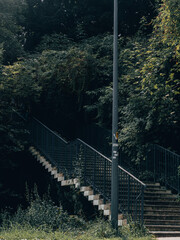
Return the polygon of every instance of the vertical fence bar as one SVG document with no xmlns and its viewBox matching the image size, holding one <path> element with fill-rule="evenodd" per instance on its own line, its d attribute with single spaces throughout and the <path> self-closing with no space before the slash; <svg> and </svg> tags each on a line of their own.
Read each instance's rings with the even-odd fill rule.
<svg viewBox="0 0 180 240">
<path fill-rule="evenodd" d="M 165 177 L 165 185 L 167 188 L 167 154 L 165 150 L 164 153 L 165 157 L 164 155 L 165 159 L 165 175 L 164 173 Z"/>
<path fill-rule="evenodd" d="M 86 167 L 87 161 L 86 160 L 86 156 L 87 150 L 86 152 L 86 147 L 87 146 L 83 145 L 83 152 L 84 166 L 84 180 L 86 185 Z"/>
<path fill-rule="evenodd" d="M 179 156 L 177 160 L 178 164 L 178 194 L 180 194 L 180 158 Z"/>
<path fill-rule="evenodd" d="M 94 158 L 93 171 L 93 192 L 95 195 L 95 188 L 96 174 L 96 152 L 94 152 Z"/>
<path fill-rule="evenodd" d="M 128 174 L 128 190 L 127 188 L 128 194 L 128 215 L 130 212 L 130 176 Z"/>
<path fill-rule="evenodd" d="M 144 214 L 144 192 L 145 188 L 142 184 L 141 189 L 141 222 L 143 226 L 144 220 L 144 216 L 143 218 Z"/>
<path fill-rule="evenodd" d="M 154 184 L 156 181 L 156 158 L 155 145 L 153 147 L 153 158 L 154 162 L 153 160 L 154 164 Z"/>
<path fill-rule="evenodd" d="M 103 184 L 103 191 L 105 197 L 106 195 L 106 159 L 104 159 L 104 171 Z M 104 197 L 104 205 L 106 203 L 106 199 Z"/>
</svg>

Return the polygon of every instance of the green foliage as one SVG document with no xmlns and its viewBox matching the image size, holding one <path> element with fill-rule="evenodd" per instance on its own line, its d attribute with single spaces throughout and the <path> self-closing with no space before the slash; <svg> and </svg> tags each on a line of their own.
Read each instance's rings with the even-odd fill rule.
<svg viewBox="0 0 180 240">
<path fill-rule="evenodd" d="M 23 45 L 24 39 L 24 35 L 22 26 L 19 25 L 18 22 L 21 18 L 22 21 L 21 15 L 22 17 L 22 9 L 24 9 L 25 5 L 24 1 L 18 0 L 13 1 L 11 0 L 1 0 L 0 5 L 0 44 L 4 43 L 3 44 L 4 51 L 3 52 L 4 63 L 11 63 L 13 62 L 23 55 L 24 55 Z"/>
<path fill-rule="evenodd" d="M 38 100 L 41 90 L 37 82 L 36 69 L 36 60 L 32 61 L 28 61 L 28 65 L 25 61 L 17 62 L 12 65 L 6 66 L 4 66 L 2 74 L 3 74 L 3 79 L 1 83 L 2 89 L 7 95 L 7 101 L 9 100 L 9 96 L 10 94 L 13 98 L 13 104 L 14 104 L 19 107 L 23 104 L 27 107 Z"/>
<path fill-rule="evenodd" d="M 37 187 L 35 185 L 33 192 L 30 193 L 28 189 L 26 191 L 26 195 L 29 205 L 26 210 L 21 208 L 23 207 L 19 207 L 16 213 L 11 216 L 7 211 L 3 211 L 0 215 L 1 225 L 0 229 L 0 233 L 1 239 L 18 239 L 24 237 L 27 239 L 38 239 L 36 238 L 45 239 L 65 239 L 62 237 L 66 236 L 65 240 L 66 239 L 110 239 L 126 239 L 132 240 L 137 239 L 152 240 L 151 236 L 148 235 L 147 230 L 143 227 L 131 222 L 128 226 L 118 228 L 118 231 L 112 228 L 111 223 L 107 220 L 100 218 L 95 219 L 97 220 L 85 222 L 82 218 L 75 216 L 68 215 L 61 207 L 57 207 L 47 195 L 41 198 L 40 197 L 37 191 Z"/>
<path fill-rule="evenodd" d="M 64 128 L 63 121 L 67 125 L 74 125 L 70 130 L 76 130 L 75 123 L 85 118 L 89 121 L 96 121 L 102 126 L 111 128 L 113 62 L 112 55 L 113 50 L 112 21 L 113 3 L 109 0 L 97 1 L 83 0 L 73 1 L 55 0 L 51 1 L 29 0 L 25 1 L 19 0 L 2 0 L 0 4 L 0 111 L 0 150 L 4 160 L 8 153 L 23 149 L 23 130 L 18 121 L 14 121 L 12 108 L 26 110 L 42 117 L 45 121 L 50 118 L 58 122 L 58 126 Z M 179 135 L 179 121 L 180 117 L 179 107 L 180 87 L 179 83 L 180 71 L 180 27 L 179 0 L 163 0 L 159 6 L 159 0 L 135 1 L 120 1 L 120 21 L 119 54 L 119 146 L 136 165 L 143 161 L 149 144 L 156 143 L 178 149 Z M 20 59 L 12 65 L 4 66 L 1 63 L 12 63 L 19 57 L 24 56 L 23 45 L 28 49 L 37 52 Z M 156 18 L 152 21 L 153 14 L 157 14 Z"/>
<path fill-rule="evenodd" d="M 96 238 L 104 239 L 105 238 L 113 238 L 121 235 L 114 229 L 112 227 L 110 223 L 111 222 L 106 221 L 103 219 L 98 219 L 94 222 L 93 222 L 90 224 L 88 234 L 95 237 Z"/>
<path fill-rule="evenodd" d="M 39 42 L 42 36 L 46 35 L 63 33 L 77 41 L 108 32 L 112 33 L 113 19 L 113 2 L 110 0 L 103 0 L 99 1 L 91 0 L 81 0 L 73 1 L 55 0 L 51 1 L 27 0 L 27 9 L 23 12 L 26 19 L 25 29 L 27 33 L 26 49 L 27 48 L 32 50 Z M 121 35 L 132 35 L 138 30 L 140 20 L 144 15 L 147 19 L 148 24 L 155 14 L 156 0 L 150 0 L 144 1 L 140 0 L 134 1 L 119 1 L 119 23 Z M 151 26 L 147 26 L 151 30 Z"/>
<path fill-rule="evenodd" d="M 176 11 L 177 1 L 172 2 L 167 0 L 163 2 L 159 9 L 159 13 L 153 24 L 154 29 L 152 35 L 146 36 L 140 32 L 135 36 L 130 38 L 119 38 L 119 47 L 120 51 L 119 56 L 119 144 L 121 148 L 129 157 L 133 161 L 137 164 L 143 161 L 149 144 L 156 143 L 178 150 L 179 134 L 179 104 L 179 36 L 179 11 Z M 89 95 L 95 96 L 93 106 L 87 106 L 88 110 L 97 112 L 97 118 L 100 124 L 111 127 L 111 111 L 112 85 L 107 86 L 88 92 Z M 175 27 L 172 26 L 175 21 Z"/>
<path fill-rule="evenodd" d="M 134 238 L 134 239 L 136 238 L 140 238 L 147 237 L 148 240 L 152 239 L 152 238 L 149 234 L 147 229 L 143 226 L 138 224 L 138 223 L 132 221 L 127 225 L 122 227 L 121 234 L 124 240 Z"/>
<path fill-rule="evenodd" d="M 0 68 L 1 70 L 3 59 L 3 44 L 0 44 Z"/>
<path fill-rule="evenodd" d="M 98 240 L 102 239 L 113 240 L 126 240 L 124 239 L 131 240 L 152 240 L 153 238 L 149 236 L 150 237 L 133 237 L 129 236 L 128 238 L 112 237 L 108 238 L 100 237 L 96 237 L 93 233 L 89 234 L 89 232 L 85 231 L 80 231 L 79 233 L 78 229 L 76 233 L 72 232 L 69 231 L 65 233 L 60 231 L 53 231 L 55 232 L 49 231 L 45 231 L 39 228 L 33 228 L 29 226 L 25 226 L 13 225 L 8 229 L 2 229 L 0 232 L 0 236 L 2 240 L 19 240 L 23 239 L 32 240 L 76 240 L 80 239 L 83 240 Z"/>
<path fill-rule="evenodd" d="M 36 51 L 40 52 L 44 51 L 51 50 L 59 51 L 66 50 L 74 44 L 76 44 L 64 34 L 60 33 L 60 34 L 53 33 L 55 34 L 47 35 L 45 35 L 43 36 L 41 41 L 37 47 L 36 46 Z"/>
<path fill-rule="evenodd" d="M 79 229 L 83 227 L 84 228 L 85 228 L 85 224 L 83 220 L 75 216 L 68 216 L 68 214 L 62 210 L 62 207 L 58 207 L 54 204 L 50 198 L 46 196 L 41 199 L 37 193 L 36 194 L 35 198 L 30 200 L 29 207 L 25 210 L 20 207 L 18 209 L 14 216 L 9 215 L 7 212 L 2 213 L 1 216 L 2 226 L 6 228 L 12 225 L 30 226 L 34 228 L 40 228 L 45 230 L 47 229 L 56 230 L 58 229 L 64 232 L 69 231 L 73 231 L 77 228 Z"/>
<path fill-rule="evenodd" d="M 14 151 L 21 151 L 24 147 L 24 139 L 23 135 L 25 134 L 25 130 L 23 129 L 23 125 L 20 118 L 17 117 L 13 109 L 20 109 L 29 110 L 32 103 L 36 101 L 39 97 L 40 87 L 37 85 L 35 76 L 33 74 L 33 66 L 27 66 L 21 62 L 17 62 L 13 65 L 7 66 L 2 67 L 0 82 L 0 137 L 1 135 L 0 142 L 1 142 L 0 147 L 0 155 L 4 157 L 8 154 Z M 27 71 L 27 75 L 23 74 Z"/>
</svg>

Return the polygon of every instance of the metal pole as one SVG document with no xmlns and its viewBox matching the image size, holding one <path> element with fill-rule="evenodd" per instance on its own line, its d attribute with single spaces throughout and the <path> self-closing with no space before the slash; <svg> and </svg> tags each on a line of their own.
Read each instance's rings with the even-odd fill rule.
<svg viewBox="0 0 180 240">
<path fill-rule="evenodd" d="M 114 0 L 114 36 L 113 57 L 113 102 L 112 123 L 112 167 L 111 186 L 111 222 L 113 227 L 116 228 L 118 227 L 118 0 Z"/>
</svg>

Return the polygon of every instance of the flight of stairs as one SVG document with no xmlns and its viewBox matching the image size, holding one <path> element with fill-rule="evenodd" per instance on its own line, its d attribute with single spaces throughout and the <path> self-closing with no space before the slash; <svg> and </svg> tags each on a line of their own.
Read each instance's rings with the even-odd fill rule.
<svg viewBox="0 0 180 240">
<path fill-rule="evenodd" d="M 147 188 L 146 188 L 144 196 L 144 223 L 147 228 L 155 237 L 179 237 L 180 240 L 180 200 L 178 203 L 177 195 L 172 194 L 170 190 L 167 190 L 158 183 L 146 183 Z M 98 207 L 98 210 L 102 211 L 103 215 L 111 219 L 111 206 L 109 202 L 104 203 L 103 199 L 100 194 L 94 194 L 92 187 L 88 186 L 82 186 L 78 178 L 70 179 L 65 179 L 63 173 L 59 173 L 57 169 L 50 164 L 40 152 L 35 149 L 33 146 L 28 149 L 38 162 L 42 164 L 47 171 L 63 186 L 67 186 L 74 185 L 74 187 L 80 189 L 83 195 L 88 198 L 88 200 L 92 202 L 93 205 Z M 118 226 L 126 225 L 127 221 L 122 214 L 118 214 Z"/>
<path fill-rule="evenodd" d="M 80 181 L 78 178 L 70 179 L 65 179 L 63 173 L 59 173 L 56 167 L 52 167 L 51 163 L 47 161 L 45 157 L 41 155 L 41 153 L 33 147 L 31 146 L 29 149 L 30 152 L 41 165 L 42 163 L 42 165 L 61 185 L 62 186 L 69 186 L 74 185 L 74 187 L 80 189 L 80 193 L 81 191 L 83 195 L 88 198 L 88 201 L 91 201 L 94 206 L 97 206 L 98 210 L 103 212 L 101 213 L 110 220 L 111 220 L 111 204 L 108 202 L 104 203 L 104 201 L 100 194 L 94 194 L 92 187 L 88 186 L 81 186 Z M 118 226 L 122 226 L 127 224 L 127 219 L 124 219 L 124 218 L 123 214 L 119 214 L 118 217 Z"/>
<path fill-rule="evenodd" d="M 180 240 L 180 201 L 178 201 L 177 196 L 177 195 L 171 193 L 171 191 L 166 189 L 167 188 L 163 187 L 158 183 L 146 183 L 147 186 L 144 197 L 144 223 L 151 233 L 157 237 L 179 237 Z"/>
</svg>

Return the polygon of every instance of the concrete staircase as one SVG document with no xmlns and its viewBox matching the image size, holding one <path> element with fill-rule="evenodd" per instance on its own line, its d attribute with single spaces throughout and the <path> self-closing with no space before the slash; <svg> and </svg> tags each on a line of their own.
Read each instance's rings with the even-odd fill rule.
<svg viewBox="0 0 180 240">
<path fill-rule="evenodd" d="M 178 202 L 177 195 L 173 194 L 170 190 L 168 190 L 164 187 L 163 187 L 158 183 L 147 183 L 147 186 L 144 197 L 145 198 L 144 211 L 144 223 L 151 233 L 157 237 L 179 237 L 180 240 L 180 202 Z"/>
<path fill-rule="evenodd" d="M 179 237 L 180 240 L 180 203 L 177 199 L 177 195 L 172 194 L 172 192 L 163 187 L 158 183 L 146 183 L 147 187 L 145 191 L 144 198 L 144 224 L 155 237 Z M 34 147 L 30 147 L 29 150 L 34 157 L 62 186 L 68 186 L 72 185 L 76 188 L 78 188 L 83 195 L 91 201 L 94 206 L 97 206 L 98 210 L 102 212 L 104 216 L 110 220 L 111 218 L 111 204 L 108 202 L 104 203 L 103 197 L 99 194 L 95 194 L 91 186 L 82 186 L 78 178 L 66 179 L 63 173 L 58 172 L 57 168 L 52 166 L 50 162 L 43 156 Z M 126 225 L 127 221 L 122 214 L 118 214 L 118 226 Z"/>
<path fill-rule="evenodd" d="M 63 173 L 59 173 L 56 167 L 53 167 L 50 162 L 47 161 L 44 156 L 42 156 L 40 152 L 35 149 L 35 148 L 31 146 L 29 149 L 30 152 L 34 157 L 54 178 L 55 179 L 62 185 L 60 186 L 69 186 L 74 185 L 74 187 L 80 189 L 80 193 L 81 191 L 83 195 L 88 198 L 88 201 L 91 201 L 94 206 L 97 206 L 98 210 L 102 212 L 104 216 L 111 220 L 111 204 L 107 202 L 105 204 L 101 195 L 99 194 L 94 194 L 94 192 L 91 186 L 81 186 L 80 180 L 78 178 L 70 179 L 65 179 Z M 127 221 L 122 214 L 119 214 L 118 217 L 118 226 L 126 225 L 127 223 Z"/>
</svg>

